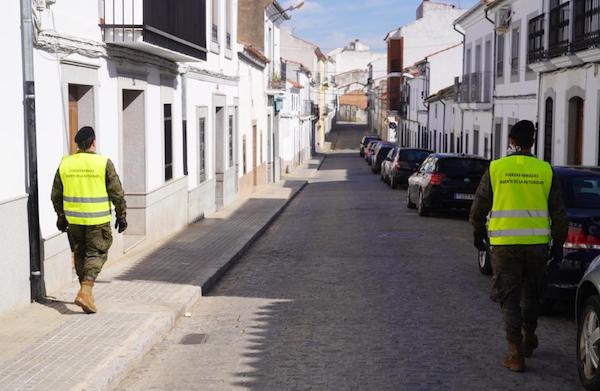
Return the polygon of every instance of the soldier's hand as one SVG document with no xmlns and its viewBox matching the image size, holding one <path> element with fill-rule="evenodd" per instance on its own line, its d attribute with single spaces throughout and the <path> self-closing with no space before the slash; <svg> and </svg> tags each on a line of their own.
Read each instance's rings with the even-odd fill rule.
<svg viewBox="0 0 600 391">
<path fill-rule="evenodd" d="M 56 225 L 59 231 L 63 232 L 67 232 L 68 224 L 68 222 L 65 215 L 63 214 L 62 214 L 58 216 L 58 217 Z"/>
<path fill-rule="evenodd" d="M 479 251 L 487 251 L 486 237 L 483 235 L 475 235 L 474 238 L 474 244 L 475 248 Z"/>
<path fill-rule="evenodd" d="M 118 217 L 115 224 L 115 228 L 119 230 L 117 231 L 120 233 L 124 232 L 127 228 L 128 225 L 126 220 L 125 217 Z"/>
</svg>

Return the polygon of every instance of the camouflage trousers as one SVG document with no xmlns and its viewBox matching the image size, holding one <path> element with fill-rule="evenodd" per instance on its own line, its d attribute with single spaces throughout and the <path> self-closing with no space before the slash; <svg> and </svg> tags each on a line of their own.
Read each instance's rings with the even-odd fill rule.
<svg viewBox="0 0 600 391">
<path fill-rule="evenodd" d="M 112 235 L 110 223 L 91 226 L 77 225 L 69 224 L 68 233 L 71 249 L 75 256 L 75 268 L 80 282 L 86 280 L 95 281 L 108 257 L 108 251 L 112 243 Z"/>
<path fill-rule="evenodd" d="M 517 245 L 515 246 L 493 246 L 491 250 L 493 273 L 491 293 L 491 299 L 500 304 L 505 325 L 506 338 L 509 343 L 518 344 L 522 342 L 523 333 L 532 334 L 536 331 L 540 302 L 546 283 L 546 266 L 548 259 L 548 245 Z"/>
</svg>

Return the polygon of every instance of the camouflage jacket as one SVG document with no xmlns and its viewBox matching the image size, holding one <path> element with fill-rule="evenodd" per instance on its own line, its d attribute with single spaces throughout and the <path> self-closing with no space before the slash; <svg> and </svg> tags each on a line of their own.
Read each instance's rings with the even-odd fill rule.
<svg viewBox="0 0 600 391">
<path fill-rule="evenodd" d="M 548 208 L 551 220 L 551 235 L 554 243 L 562 246 L 566 240 L 569 223 L 565 208 L 561 190 L 560 183 L 556 175 L 554 174 L 549 195 L 548 204 Z M 484 175 L 476 192 L 475 198 L 470 213 L 470 222 L 474 229 L 474 235 L 479 236 L 486 236 L 486 231 L 487 217 L 493 206 L 493 193 L 489 170 Z M 521 152 L 516 154 L 530 155 L 529 153 Z"/>
<path fill-rule="evenodd" d="M 111 160 L 108 159 L 106 167 L 106 188 L 110 201 L 114 204 L 117 218 L 126 218 L 126 202 L 124 196 L 124 192 L 119 177 Z M 61 169 L 57 169 L 54 180 L 51 195 L 51 199 L 55 210 L 58 215 L 64 215 L 63 204 L 63 186 L 59 170 Z"/>
</svg>

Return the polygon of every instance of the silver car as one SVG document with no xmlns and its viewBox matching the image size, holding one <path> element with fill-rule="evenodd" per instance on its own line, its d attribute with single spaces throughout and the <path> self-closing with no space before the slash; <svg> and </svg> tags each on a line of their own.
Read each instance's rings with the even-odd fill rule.
<svg viewBox="0 0 600 391">
<path fill-rule="evenodd" d="M 600 390 L 600 256 L 598 256 L 590 265 L 586 273 L 581 281 L 577 290 L 576 299 L 577 339 L 577 359 L 579 376 L 582 384 L 588 390 Z"/>
</svg>

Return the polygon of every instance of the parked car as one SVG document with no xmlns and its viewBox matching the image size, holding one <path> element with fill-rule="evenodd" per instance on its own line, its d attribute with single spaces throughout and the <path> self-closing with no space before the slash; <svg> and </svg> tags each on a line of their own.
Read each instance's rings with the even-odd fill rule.
<svg viewBox="0 0 600 391">
<path fill-rule="evenodd" d="M 382 164 L 384 160 L 387 156 L 390 151 L 398 145 L 392 143 L 380 142 L 376 147 L 374 151 L 371 156 L 371 169 L 373 173 L 379 173 L 381 169 Z"/>
<path fill-rule="evenodd" d="M 369 143 L 369 142 L 374 141 L 378 141 L 382 139 L 378 136 L 374 135 L 368 135 L 363 137 L 359 145 L 360 145 L 360 157 L 365 157 L 365 150 Z"/>
<path fill-rule="evenodd" d="M 370 165 L 371 163 L 371 155 L 374 149 L 380 141 L 379 140 L 376 140 L 369 142 L 366 148 L 365 149 L 364 157 L 368 164 Z"/>
<path fill-rule="evenodd" d="M 399 149 L 399 151 L 391 165 L 391 171 L 389 175 L 389 183 L 391 187 L 395 189 L 400 184 L 406 184 L 409 177 L 417 171 L 423 162 L 433 151 L 425 149 L 405 148 Z"/>
<path fill-rule="evenodd" d="M 576 310 L 577 338 L 576 355 L 579 377 L 582 384 L 588 391 L 600 391 L 600 257 L 597 257 L 590 265 L 578 286 L 576 297 Z"/>
<path fill-rule="evenodd" d="M 466 210 L 470 209 L 477 188 L 483 175 L 489 167 L 489 161 L 480 157 L 462 154 L 430 154 L 420 167 L 418 171 L 411 176 L 408 181 L 407 198 L 407 208 L 417 208 L 420 216 L 427 216 L 433 211 L 456 209 Z"/>
<path fill-rule="evenodd" d="M 390 175 L 393 167 L 394 162 L 397 156 L 399 149 L 398 147 L 395 147 L 390 150 L 388 154 L 383 161 L 381 167 L 381 180 L 385 183 L 389 183 L 390 179 Z"/>
<path fill-rule="evenodd" d="M 550 261 L 547 267 L 547 280 L 548 284 L 545 295 L 544 307 L 549 310 L 557 299 L 572 296 L 576 291 L 578 285 L 593 260 L 600 256 L 600 168 L 570 167 L 555 167 L 554 171 L 559 179 L 569 221 L 569 228 L 567 240 L 564 246 L 564 254 L 563 259 Z M 479 270 L 485 274 L 492 274 L 489 252 L 481 252 L 478 257 Z"/>
</svg>

